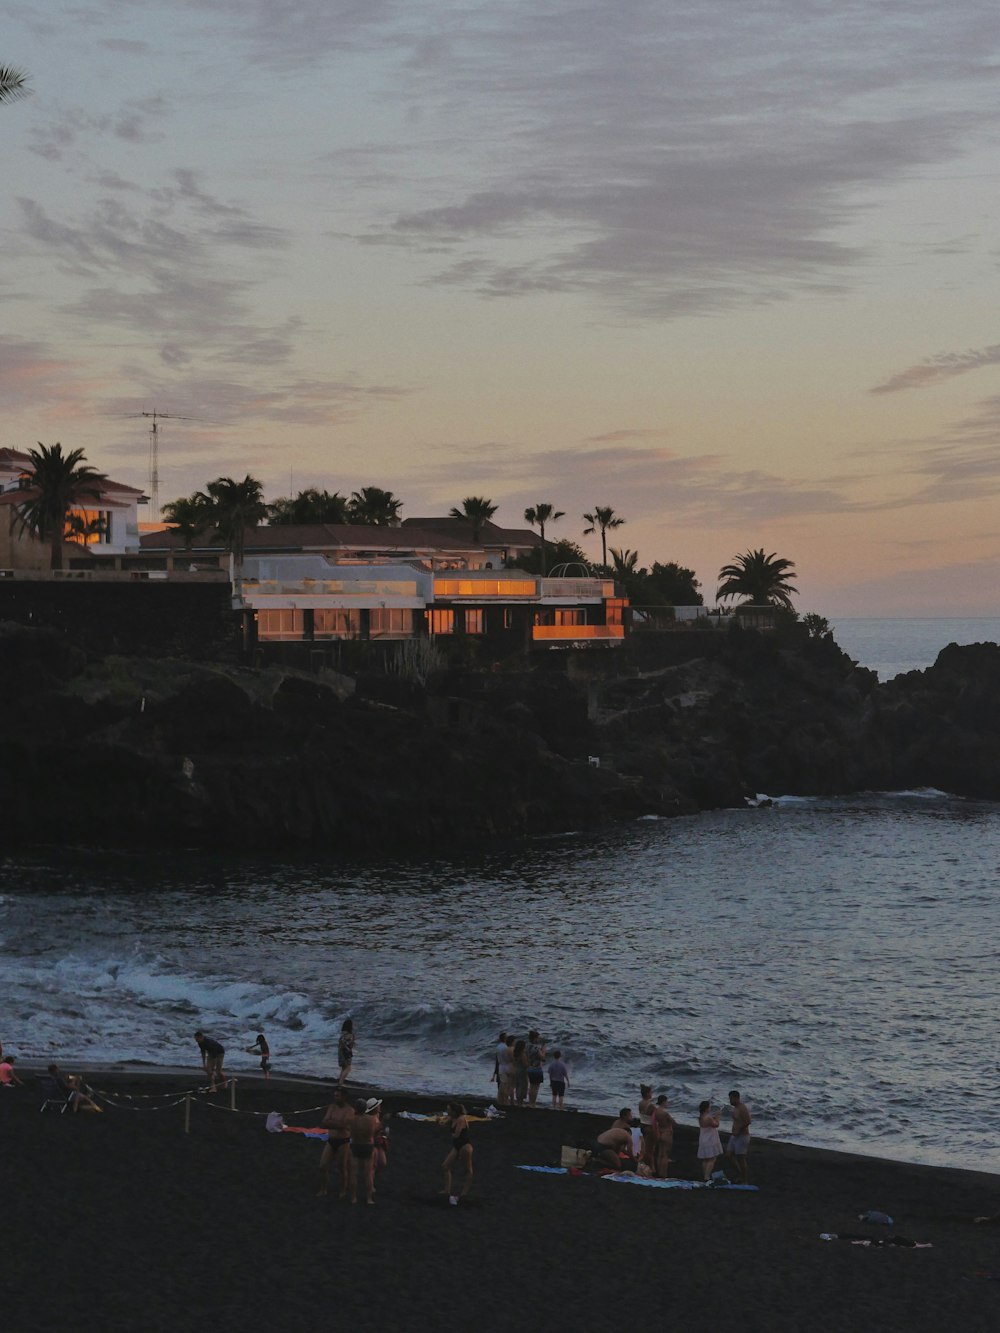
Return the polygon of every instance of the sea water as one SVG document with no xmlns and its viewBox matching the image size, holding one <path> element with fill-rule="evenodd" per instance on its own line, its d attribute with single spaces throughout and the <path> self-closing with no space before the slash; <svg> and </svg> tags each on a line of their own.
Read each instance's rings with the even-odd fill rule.
<svg viewBox="0 0 1000 1333">
<path fill-rule="evenodd" d="M 78 1064 L 130 1060 L 199 1066 L 192 1033 L 201 1026 L 225 1043 L 233 1072 L 257 1067 L 244 1050 L 263 1029 L 279 1070 L 334 1076 L 339 1025 L 350 1014 L 358 1034 L 354 1076 L 368 1086 L 488 1095 L 497 1031 L 538 1027 L 571 1066 L 570 1104 L 609 1114 L 635 1101 L 640 1080 L 667 1094 L 676 1117 L 692 1122 L 698 1101 L 738 1087 L 752 1106 L 759 1134 L 912 1160 L 1000 1170 L 996 1017 L 1000 895 L 1000 807 L 915 792 L 821 800 L 779 799 L 770 807 L 639 822 L 599 835 L 566 835 L 476 857 L 348 866 L 317 862 L 246 863 L 192 856 L 160 860 L 82 854 L 12 856 L 0 866 L 0 1037 L 9 1052 Z"/>
<path fill-rule="evenodd" d="M 842 648 L 861 665 L 876 671 L 882 681 L 913 670 L 922 670 L 932 665 L 941 649 L 950 643 L 962 645 L 980 642 L 1000 643 L 1000 616 L 969 618 L 837 618 L 830 623 L 836 639 Z"/>
</svg>

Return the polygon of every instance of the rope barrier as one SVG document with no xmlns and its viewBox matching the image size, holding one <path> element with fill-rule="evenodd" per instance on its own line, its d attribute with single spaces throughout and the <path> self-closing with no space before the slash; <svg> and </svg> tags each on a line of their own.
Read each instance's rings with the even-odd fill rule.
<svg viewBox="0 0 1000 1333">
<path fill-rule="evenodd" d="M 126 1109 L 134 1112 L 149 1111 L 157 1111 L 173 1108 L 186 1100 L 184 1094 L 175 1100 L 160 1106 L 152 1107 L 138 1107 L 115 1101 L 104 1092 L 99 1090 L 93 1090 L 91 1095 L 98 1098 L 103 1102 L 116 1109 Z"/>
</svg>

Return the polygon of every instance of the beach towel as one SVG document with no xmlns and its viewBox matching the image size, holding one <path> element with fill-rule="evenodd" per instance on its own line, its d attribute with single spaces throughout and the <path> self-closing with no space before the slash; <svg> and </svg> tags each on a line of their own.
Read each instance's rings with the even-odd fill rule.
<svg viewBox="0 0 1000 1333">
<path fill-rule="evenodd" d="M 759 1187 L 751 1185 L 670 1179 L 659 1179 L 623 1173 L 616 1174 L 612 1173 L 601 1178 L 616 1183 L 631 1184 L 647 1188 L 685 1190 L 705 1190 L 757 1192 Z"/>
<path fill-rule="evenodd" d="M 422 1113 L 402 1111 L 396 1113 L 396 1118 L 420 1122 L 443 1124 L 447 1118 L 446 1113 Z M 486 1123 L 502 1117 L 501 1112 L 492 1115 L 488 1114 L 481 1116 L 467 1114 L 466 1119 L 468 1123 Z"/>
<path fill-rule="evenodd" d="M 568 1168 L 562 1167 L 539 1166 L 533 1165 L 518 1165 L 516 1169 L 539 1173 L 556 1174 L 570 1174 Z"/>
<path fill-rule="evenodd" d="M 328 1130 L 323 1127 L 306 1127 L 290 1126 L 284 1125 L 281 1132 L 286 1133 L 299 1134 L 309 1138 L 326 1140 L 328 1137 Z"/>
</svg>

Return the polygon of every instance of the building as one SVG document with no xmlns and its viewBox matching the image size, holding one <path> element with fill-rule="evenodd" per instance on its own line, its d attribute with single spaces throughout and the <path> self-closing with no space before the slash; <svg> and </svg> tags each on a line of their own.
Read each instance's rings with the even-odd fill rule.
<svg viewBox="0 0 1000 1333">
<path fill-rule="evenodd" d="M 141 490 L 102 476 L 94 482 L 98 494 L 86 503 L 71 507 L 64 546 L 64 566 L 69 569 L 108 569 L 120 567 L 123 558 L 140 553 L 139 505 L 148 501 Z M 32 489 L 32 461 L 29 455 L 9 448 L 0 450 L 0 568 L 12 570 L 42 570 L 50 568 L 50 545 L 20 528 L 17 518 L 17 508 L 36 493 Z"/>
</svg>

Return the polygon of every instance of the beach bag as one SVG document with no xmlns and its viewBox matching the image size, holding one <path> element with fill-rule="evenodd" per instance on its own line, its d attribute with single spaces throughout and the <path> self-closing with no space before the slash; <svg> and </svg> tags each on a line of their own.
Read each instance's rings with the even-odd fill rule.
<svg viewBox="0 0 1000 1333">
<path fill-rule="evenodd" d="M 586 1167 L 591 1155 L 588 1149 L 564 1145 L 561 1149 L 561 1155 L 560 1164 L 563 1168 L 576 1169 Z"/>
</svg>

